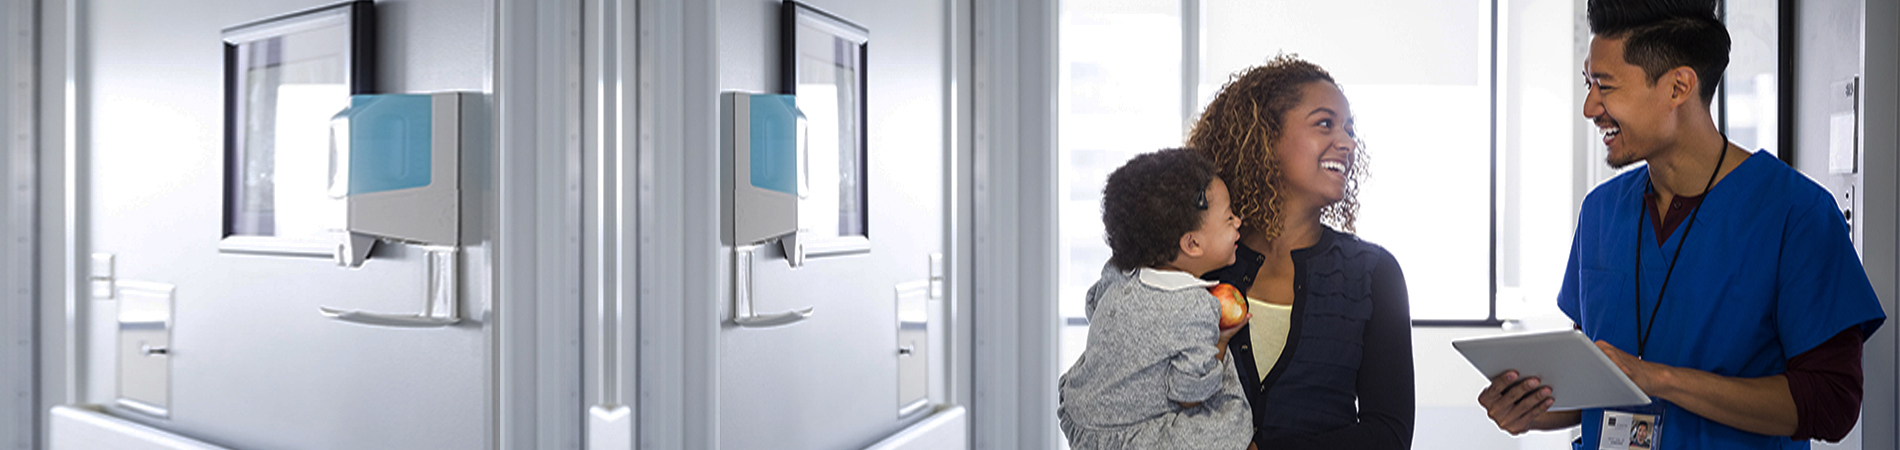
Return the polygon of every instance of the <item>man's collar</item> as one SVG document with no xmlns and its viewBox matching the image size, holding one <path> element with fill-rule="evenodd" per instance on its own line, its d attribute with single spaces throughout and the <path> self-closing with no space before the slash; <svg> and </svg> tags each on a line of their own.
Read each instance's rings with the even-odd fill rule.
<svg viewBox="0 0 1900 450">
<path fill-rule="evenodd" d="M 1216 281 L 1202 280 L 1185 272 L 1170 270 L 1162 270 L 1144 267 L 1137 270 L 1136 276 L 1143 284 L 1163 290 L 1172 291 L 1198 287 L 1205 287 L 1215 285 Z"/>
</svg>

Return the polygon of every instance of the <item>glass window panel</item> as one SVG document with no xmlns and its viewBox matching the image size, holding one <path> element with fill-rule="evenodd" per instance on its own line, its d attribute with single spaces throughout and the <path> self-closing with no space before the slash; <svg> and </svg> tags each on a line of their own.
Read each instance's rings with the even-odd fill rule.
<svg viewBox="0 0 1900 450">
<path fill-rule="evenodd" d="M 229 230 L 232 235 L 265 236 L 316 239 L 344 228 L 343 202 L 325 192 L 331 166 L 328 158 L 330 118 L 347 106 L 349 98 L 347 47 L 350 38 L 347 22 L 333 21 L 325 25 L 301 30 L 289 35 L 245 42 L 236 46 L 239 87 L 249 102 L 237 106 L 244 127 L 237 133 L 243 144 L 239 153 Z"/>
<path fill-rule="evenodd" d="M 1327 2 L 1240 0 L 1204 0 L 1204 57 L 1198 89 L 1203 106 L 1235 72 L 1261 63 L 1285 51 L 1326 68 L 1339 83 L 1351 103 L 1371 170 L 1361 189 L 1357 234 L 1392 251 L 1406 271 L 1414 320 L 1483 320 L 1490 314 L 1491 190 L 1490 1 L 1404 2 L 1349 0 Z"/>
<path fill-rule="evenodd" d="M 807 145 L 811 149 L 806 166 L 808 185 L 814 190 L 800 202 L 800 228 L 821 239 L 839 237 L 866 236 L 864 166 L 863 130 L 858 129 L 863 112 L 858 110 L 861 105 L 862 42 L 839 36 L 837 26 L 802 17 L 797 23 L 798 65 L 796 93 L 800 110 L 805 115 L 810 127 Z"/>
<path fill-rule="evenodd" d="M 1732 40 L 1731 59 L 1722 83 L 1726 121 L 1722 126 L 1729 139 L 1744 148 L 1778 150 L 1778 83 L 1779 37 L 1778 31 L 1779 7 L 1777 0 L 1725 0 L 1725 19 Z"/>
<path fill-rule="evenodd" d="M 1580 74 L 1583 48 L 1578 45 L 1579 28 L 1577 6 L 1569 0 L 1509 0 L 1500 2 L 1499 95 L 1498 123 L 1499 129 L 1497 209 L 1497 281 L 1498 310 L 1500 319 L 1547 318 L 1567 321 L 1554 304 L 1565 270 L 1575 222 L 1575 205 L 1594 183 L 1584 181 L 1582 169 L 1610 173 L 1603 161 L 1604 149 L 1581 116 L 1582 84 Z"/>
<path fill-rule="evenodd" d="M 1178 1 L 1071 0 L 1063 2 L 1060 21 L 1059 130 L 1060 235 L 1059 240 L 1060 269 L 1059 314 L 1065 319 L 1061 341 L 1060 370 L 1066 370 L 1079 356 L 1086 343 L 1087 326 L 1083 324 L 1085 291 L 1095 282 L 1110 253 L 1103 237 L 1099 197 L 1108 174 L 1137 154 L 1181 145 L 1184 129 L 1180 111 L 1183 81 L 1181 73 L 1182 23 Z"/>
</svg>

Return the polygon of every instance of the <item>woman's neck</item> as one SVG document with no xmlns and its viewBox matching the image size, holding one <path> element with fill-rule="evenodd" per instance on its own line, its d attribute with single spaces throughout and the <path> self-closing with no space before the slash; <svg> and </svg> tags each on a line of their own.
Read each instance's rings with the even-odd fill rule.
<svg viewBox="0 0 1900 450">
<path fill-rule="evenodd" d="M 1316 210 L 1300 211 L 1287 211 L 1286 220 L 1278 238 L 1269 241 L 1264 234 L 1257 232 L 1249 232 L 1241 239 L 1248 247 L 1268 255 L 1277 256 L 1289 255 L 1294 250 L 1313 246 L 1320 240 L 1324 226 L 1320 220 L 1320 212 Z"/>
</svg>

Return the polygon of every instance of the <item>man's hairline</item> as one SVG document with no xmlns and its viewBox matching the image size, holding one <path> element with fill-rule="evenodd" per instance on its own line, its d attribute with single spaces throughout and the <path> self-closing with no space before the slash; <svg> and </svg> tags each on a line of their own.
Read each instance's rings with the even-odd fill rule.
<svg viewBox="0 0 1900 450">
<path fill-rule="evenodd" d="M 1619 31 L 1608 33 L 1593 33 L 1591 37 L 1593 41 L 1599 38 L 1621 41 L 1622 47 L 1619 51 L 1621 55 L 1620 59 L 1624 64 L 1635 67 L 1643 74 L 1642 78 L 1646 87 L 1654 88 L 1663 76 L 1678 69 L 1687 68 L 1696 75 L 1698 85 L 1694 91 L 1704 108 L 1711 108 L 1715 97 L 1718 93 L 1710 95 L 1708 99 L 1703 99 L 1701 93 L 1701 84 L 1705 83 L 1703 75 L 1696 67 L 1688 64 L 1680 64 L 1659 72 L 1655 76 L 1651 76 L 1647 68 L 1631 60 L 1627 42 L 1635 27 L 1631 27 Z M 1596 76 L 1587 66 L 1582 74 L 1588 79 L 1592 79 Z M 1585 60 L 1586 66 L 1590 58 L 1587 54 Z M 1610 75 L 1605 71 L 1603 75 Z"/>
</svg>

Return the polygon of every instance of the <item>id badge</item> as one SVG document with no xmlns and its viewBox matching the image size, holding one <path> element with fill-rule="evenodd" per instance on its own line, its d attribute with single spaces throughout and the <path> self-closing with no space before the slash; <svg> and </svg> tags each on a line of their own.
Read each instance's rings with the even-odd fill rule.
<svg viewBox="0 0 1900 450">
<path fill-rule="evenodd" d="M 1649 450 L 1660 444 L 1666 407 L 1663 401 L 1654 398 L 1649 405 L 1607 408 L 1603 411 L 1598 450 Z"/>
</svg>

